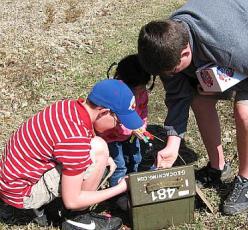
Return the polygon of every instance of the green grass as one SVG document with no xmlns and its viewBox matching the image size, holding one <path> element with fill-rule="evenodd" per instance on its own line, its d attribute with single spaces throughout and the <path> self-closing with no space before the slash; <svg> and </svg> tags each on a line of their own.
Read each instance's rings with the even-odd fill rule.
<svg viewBox="0 0 248 230">
<path fill-rule="evenodd" d="M 31 10 L 26 11 L 21 8 L 17 8 L 20 19 L 25 18 L 24 23 L 20 25 L 13 17 L 14 28 L 8 31 L 8 40 L 4 40 L 0 47 L 0 150 L 2 150 L 9 135 L 27 118 L 52 102 L 64 98 L 76 98 L 80 96 L 85 97 L 95 82 L 106 77 L 106 70 L 111 63 L 119 60 L 127 54 L 136 52 L 138 32 L 143 25 L 151 20 L 164 18 L 186 1 L 180 0 L 141 0 L 133 1 L 129 0 L 117 1 L 109 0 L 95 1 L 92 7 L 92 1 L 86 0 L 82 3 L 78 0 L 67 0 L 53 1 L 48 5 L 41 5 L 39 10 L 34 0 L 23 1 Z M 196 209 L 194 223 L 169 228 L 171 229 L 246 229 L 247 219 L 246 214 L 229 217 L 224 216 L 218 211 L 221 200 L 219 195 L 215 190 L 205 189 L 203 191 L 217 212 L 211 215 L 206 209 Z M 227 158 L 231 159 L 236 152 L 235 137 L 232 110 L 232 102 L 220 102 L 218 106 L 222 126 L 223 144 Z M 164 104 L 164 92 L 158 78 L 154 90 L 150 93 L 149 110 L 149 124 L 162 126 L 166 111 Z M 186 145 L 196 153 L 198 160 L 195 164 L 200 167 L 207 163 L 207 156 L 198 132 L 195 120 L 191 111 L 188 130 L 185 140 Z M 35 33 L 30 37 L 19 38 L 23 34 L 14 34 L 15 29 L 22 26 L 26 29 L 23 33 L 31 26 L 27 18 L 33 18 L 37 17 L 37 28 L 43 28 L 41 41 L 48 41 L 52 38 L 56 38 L 55 42 L 35 42 Z M 41 229 L 31 224 L 24 226 L 10 226 L 1 222 L 0 229 Z M 6 14 L 13 14 L 11 6 L 18 5 L 16 0 L 12 4 L 3 3 L 5 7 L 10 7 Z M 234 174 L 237 170 L 237 160 L 233 161 Z M 19 47 L 11 46 L 19 41 Z M 91 15 L 89 19 L 84 17 L 87 13 Z M 4 21 L 0 21 L 0 26 L 4 27 Z M 83 11 L 75 10 L 75 5 Z M 91 9 L 98 9 L 91 14 Z M 42 9 L 45 17 L 41 16 Z M 0 204 L 0 214 L 2 209 Z"/>
</svg>

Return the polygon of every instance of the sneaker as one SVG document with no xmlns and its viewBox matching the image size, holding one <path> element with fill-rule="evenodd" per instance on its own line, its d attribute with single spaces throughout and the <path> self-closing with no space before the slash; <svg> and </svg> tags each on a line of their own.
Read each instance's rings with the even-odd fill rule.
<svg viewBox="0 0 248 230">
<path fill-rule="evenodd" d="M 223 212 L 227 215 L 232 215 L 244 212 L 248 210 L 248 179 L 243 179 L 239 176 L 237 176 L 234 181 L 233 189 L 232 190 L 229 195 L 225 201 L 223 205 Z"/>
<path fill-rule="evenodd" d="M 195 172 L 196 182 L 197 184 L 200 188 L 205 187 L 209 187 L 219 185 L 226 181 L 231 180 L 232 176 L 232 172 L 231 167 L 229 162 L 226 162 L 224 166 L 224 169 L 222 170 L 215 169 L 210 166 L 210 162 L 208 162 L 207 166 L 206 166 Z"/>
<path fill-rule="evenodd" d="M 45 205 L 38 209 L 33 209 L 33 214 L 31 214 L 33 218 L 32 219 L 33 222 L 37 224 L 41 227 L 46 227 L 51 225 L 55 227 L 59 226 L 64 219 L 64 215 L 65 217 L 69 212 L 64 206 L 61 198 L 57 198 L 51 202 L 50 203 Z"/>
<path fill-rule="evenodd" d="M 39 208 L 41 209 L 33 209 L 33 210 L 35 217 L 33 218 L 33 222 L 37 224 L 41 227 L 45 227 L 49 226 L 49 224 L 47 216 L 45 213 L 45 209 L 43 208 Z"/>
<path fill-rule="evenodd" d="M 79 215 L 72 219 L 68 219 L 62 223 L 62 230 L 118 230 L 121 228 L 122 224 L 122 220 L 118 217 L 116 217 L 106 216 L 91 212 L 87 212 L 89 213 Z"/>
</svg>

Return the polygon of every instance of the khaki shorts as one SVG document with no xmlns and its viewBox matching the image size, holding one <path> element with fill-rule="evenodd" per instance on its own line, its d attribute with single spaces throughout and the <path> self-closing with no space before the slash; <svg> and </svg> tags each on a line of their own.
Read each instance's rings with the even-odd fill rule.
<svg viewBox="0 0 248 230">
<path fill-rule="evenodd" d="M 235 103 L 241 104 L 248 105 L 248 81 L 247 79 L 240 82 L 240 83 L 234 86 L 228 90 L 223 93 L 224 94 L 228 95 L 234 98 Z"/>
<path fill-rule="evenodd" d="M 236 103 L 241 104 L 248 105 L 248 92 L 246 91 L 238 91 L 236 92 L 235 101 Z"/>
<path fill-rule="evenodd" d="M 197 96 L 204 97 L 209 97 L 218 100 L 230 100 L 234 99 L 235 103 L 241 104 L 248 105 L 248 91 L 241 89 L 243 88 L 238 87 L 234 87 L 229 90 L 227 90 L 221 93 L 217 93 L 213 95 L 209 95 L 207 96 L 201 95 L 197 93 Z"/>
<path fill-rule="evenodd" d="M 23 198 L 24 209 L 35 209 L 39 208 L 44 205 L 49 203 L 55 199 L 56 198 L 61 196 L 61 166 L 59 165 L 54 168 L 46 172 L 35 185 L 33 185 L 30 196 L 27 196 Z M 90 175 L 93 170 L 94 172 L 96 161 L 93 153 L 91 153 L 91 158 L 93 163 L 87 168 L 83 175 L 83 180 L 86 180 Z"/>
<path fill-rule="evenodd" d="M 33 185 L 30 196 L 25 196 L 23 202 L 25 210 L 26 209 L 36 209 L 41 207 L 42 205 L 47 204 L 54 200 L 55 198 L 60 196 L 60 192 L 61 190 L 60 185 L 61 173 L 61 169 L 60 167 L 56 167 L 46 172 L 35 185 Z"/>
</svg>

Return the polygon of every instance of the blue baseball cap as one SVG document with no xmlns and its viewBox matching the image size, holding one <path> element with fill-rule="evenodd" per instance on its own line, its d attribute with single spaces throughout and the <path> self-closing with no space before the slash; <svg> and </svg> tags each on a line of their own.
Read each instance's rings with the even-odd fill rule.
<svg viewBox="0 0 248 230">
<path fill-rule="evenodd" d="M 140 128 L 144 123 L 135 110 L 135 98 L 132 92 L 126 84 L 122 81 L 114 79 L 106 79 L 97 83 L 92 89 L 88 96 L 88 99 L 97 106 L 101 106 L 109 109 L 116 114 L 121 123 L 127 128 L 133 130 Z"/>
</svg>

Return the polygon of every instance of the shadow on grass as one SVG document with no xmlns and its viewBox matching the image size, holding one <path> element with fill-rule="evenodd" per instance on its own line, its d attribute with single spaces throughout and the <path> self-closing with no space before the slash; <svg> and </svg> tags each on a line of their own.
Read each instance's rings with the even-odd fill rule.
<svg viewBox="0 0 248 230">
<path fill-rule="evenodd" d="M 11 226 L 26 226 L 31 223 L 35 223 L 37 226 L 37 229 L 42 229 L 42 227 L 38 226 L 36 221 L 35 220 L 36 216 L 37 217 L 32 209 L 18 209 L 14 207 L 10 206 L 6 204 L 2 201 L 0 199 L 0 223 Z M 62 200 L 59 198 L 54 200 L 50 203 L 45 206 L 45 214 L 47 218 L 46 221 L 46 225 L 48 226 L 55 227 L 59 227 L 64 219 L 59 216 L 59 211 L 64 210 L 62 209 L 63 205 Z M 40 220 L 39 223 L 41 223 Z M 48 227 L 43 227 L 46 228 Z"/>
<path fill-rule="evenodd" d="M 0 222 L 4 224 L 11 225 L 25 225 L 29 224 L 32 220 L 33 219 L 32 212 L 33 214 L 32 210 L 23 210 L 15 208 L 6 204 L 1 200 L 0 201 Z"/>
<path fill-rule="evenodd" d="M 164 148 L 167 140 L 166 133 L 163 127 L 159 125 L 155 125 L 151 124 L 153 125 L 148 125 L 147 130 L 156 137 L 158 137 L 151 141 L 153 145 L 153 149 L 149 149 L 147 145 L 143 142 L 141 142 L 141 145 L 143 154 L 143 158 L 139 168 L 139 171 L 144 171 L 149 170 L 156 160 L 157 152 Z M 182 139 L 179 151 L 179 155 L 176 161 L 173 166 L 179 166 L 187 164 L 191 164 L 196 161 L 197 161 L 198 158 L 196 153 L 191 149 L 187 147 L 183 139 Z"/>
</svg>

